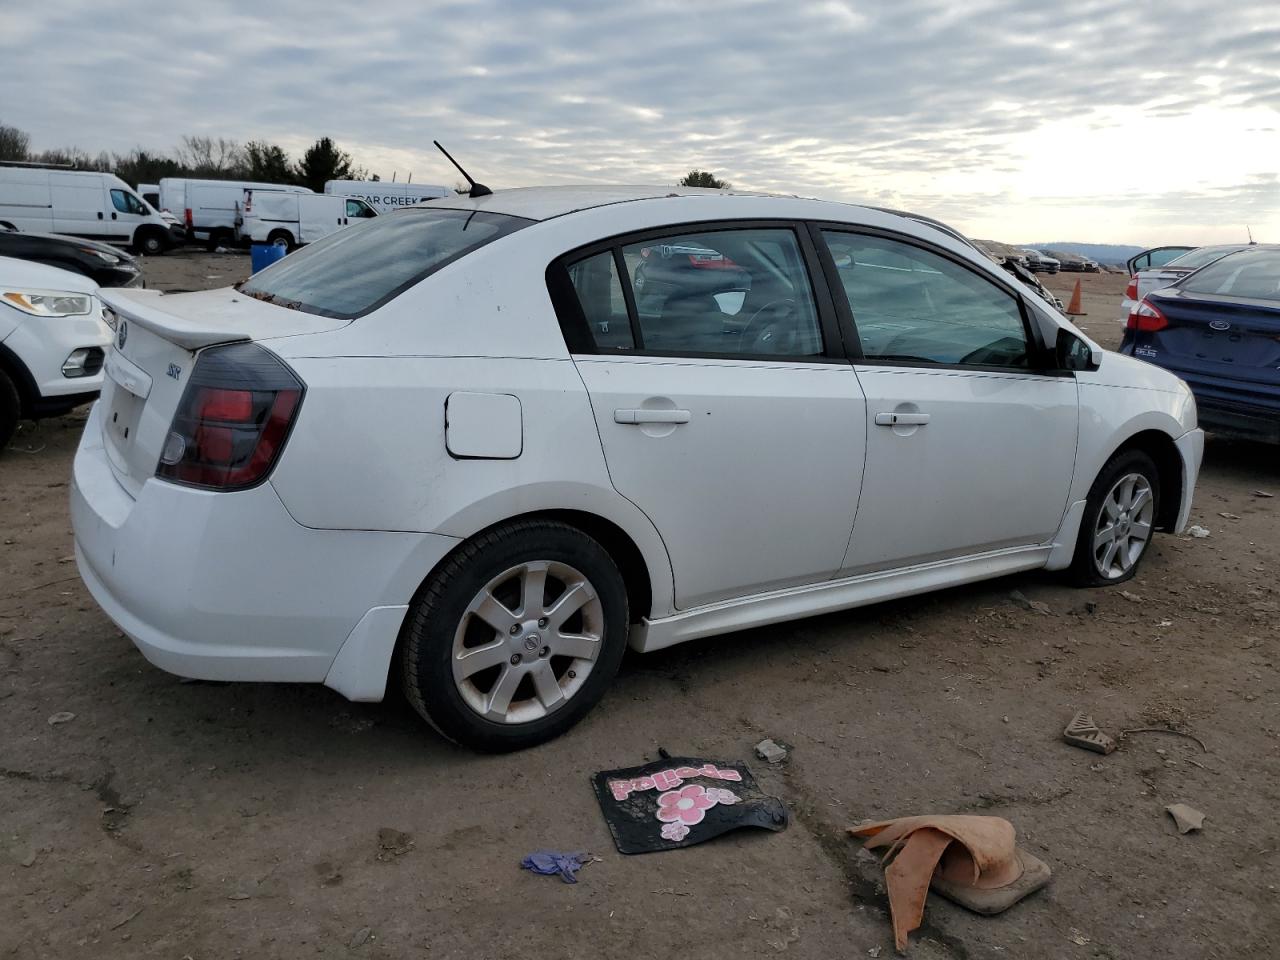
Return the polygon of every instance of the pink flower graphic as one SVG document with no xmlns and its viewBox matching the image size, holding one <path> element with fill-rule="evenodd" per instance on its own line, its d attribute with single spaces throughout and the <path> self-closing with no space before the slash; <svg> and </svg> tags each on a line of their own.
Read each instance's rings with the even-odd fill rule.
<svg viewBox="0 0 1280 960">
<path fill-rule="evenodd" d="M 656 815 L 659 820 L 667 823 L 680 822 L 687 826 L 699 823 L 704 819 L 704 811 L 716 804 L 716 800 L 707 795 L 707 791 L 701 785 L 693 784 L 676 791 L 669 791 L 658 796 L 659 807 Z"/>
<path fill-rule="evenodd" d="M 714 803 L 721 804 L 732 804 L 738 802 L 739 798 L 731 790 L 713 787 L 706 790 L 707 796 L 712 799 Z"/>
<path fill-rule="evenodd" d="M 664 823 L 661 829 L 661 836 L 665 839 L 677 842 L 684 839 L 689 834 L 689 828 L 680 822 Z"/>
</svg>

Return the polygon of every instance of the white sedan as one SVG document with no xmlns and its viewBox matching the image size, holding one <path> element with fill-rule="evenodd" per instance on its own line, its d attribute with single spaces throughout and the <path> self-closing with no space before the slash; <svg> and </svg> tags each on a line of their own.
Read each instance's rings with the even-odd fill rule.
<svg viewBox="0 0 1280 960">
<path fill-rule="evenodd" d="M 190 678 L 322 682 L 353 700 L 379 701 L 394 674 L 419 712 L 447 737 L 484 750 L 507 750 L 539 743 L 568 729 L 604 695 L 628 643 L 638 651 L 1020 571 L 1067 570 L 1082 584 L 1117 584 L 1132 576 L 1157 530 L 1179 531 L 1187 520 L 1203 448 L 1192 394 L 1173 374 L 1103 350 L 951 231 L 923 219 L 838 203 L 660 187 L 531 189 L 441 199 L 352 226 L 278 262 L 236 288 L 163 297 L 124 289 L 106 292 L 116 330 L 102 398 L 91 415 L 75 461 L 72 506 L 78 568 L 95 599 L 154 665 Z"/>
</svg>

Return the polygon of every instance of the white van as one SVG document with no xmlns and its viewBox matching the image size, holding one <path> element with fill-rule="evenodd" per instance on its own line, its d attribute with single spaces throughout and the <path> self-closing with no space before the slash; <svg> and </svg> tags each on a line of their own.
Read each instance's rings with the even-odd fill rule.
<svg viewBox="0 0 1280 960">
<path fill-rule="evenodd" d="M 416 184 L 376 181 L 331 180 L 325 183 L 324 193 L 328 195 L 361 198 L 380 213 L 386 213 L 399 208 L 413 205 L 420 202 L 454 195 L 454 191 L 446 186 L 427 184 Z"/>
<path fill-rule="evenodd" d="M 237 181 L 187 179 L 185 183 L 185 196 L 182 213 L 188 240 L 204 242 L 209 250 L 214 250 L 217 246 L 234 242 L 237 215 L 245 190 L 269 191 L 316 196 L 311 190 L 303 186 Z"/>
<path fill-rule="evenodd" d="M 172 233 L 159 213 L 144 201 L 123 181 L 109 173 L 65 170 L 0 164 L 0 222 L 6 222 L 22 231 L 67 234 L 128 246 L 147 254 L 159 254 L 181 240 L 180 235 Z"/>
<path fill-rule="evenodd" d="M 254 190 L 243 191 L 241 217 L 237 224 L 237 238 L 240 242 L 281 244 L 290 250 L 297 246 L 313 242 L 354 222 L 379 215 L 370 205 L 360 198 Z"/>
</svg>

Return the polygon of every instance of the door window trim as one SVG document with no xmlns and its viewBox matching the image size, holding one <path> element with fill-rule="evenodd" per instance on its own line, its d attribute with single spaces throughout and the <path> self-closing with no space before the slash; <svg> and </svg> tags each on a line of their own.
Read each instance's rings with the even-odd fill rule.
<svg viewBox="0 0 1280 960">
<path fill-rule="evenodd" d="M 546 270 L 546 283 L 566 344 L 571 354 L 602 356 L 631 356 L 748 361 L 752 362 L 842 364 L 849 362 L 845 338 L 841 331 L 832 294 L 810 231 L 805 222 L 793 219 L 719 219 L 676 223 L 616 235 L 574 248 L 551 261 Z M 786 230 L 793 234 L 810 287 L 822 342 L 822 353 L 812 355 L 736 353 L 712 351 L 673 351 L 645 348 L 634 294 L 621 250 L 626 246 L 692 233 L 710 233 L 761 229 Z M 602 350 L 596 346 L 589 324 L 568 272 L 570 265 L 605 252 L 612 252 L 618 277 L 625 299 L 635 347 L 631 349 Z"/>
<path fill-rule="evenodd" d="M 1051 353 L 1044 342 L 1037 324 L 1032 322 L 1028 305 L 1022 293 L 1001 277 L 978 269 L 954 253 L 918 237 L 879 227 L 830 221 L 809 221 L 808 226 L 814 246 L 821 261 L 836 314 L 848 348 L 849 359 L 856 364 L 868 366 L 903 367 L 926 370 L 957 370 L 1009 373 L 1044 376 L 1075 376 L 1072 372 L 1055 369 Z M 982 364 L 937 363 L 923 364 L 912 361 L 867 358 L 863 353 L 855 319 L 832 255 L 822 235 L 824 231 L 853 234 L 878 238 L 914 247 L 944 259 L 968 271 L 1013 298 L 1018 307 L 1028 345 L 1028 365 L 1024 367 Z"/>
</svg>

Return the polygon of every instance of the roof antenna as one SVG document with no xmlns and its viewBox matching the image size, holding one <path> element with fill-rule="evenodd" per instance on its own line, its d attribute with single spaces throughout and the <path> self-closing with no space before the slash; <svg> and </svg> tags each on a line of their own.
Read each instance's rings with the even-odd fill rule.
<svg viewBox="0 0 1280 960">
<path fill-rule="evenodd" d="M 1247 224 L 1246 228 L 1249 239 L 1249 245 L 1256 245 L 1256 241 L 1252 237 L 1251 229 Z"/>
<path fill-rule="evenodd" d="M 461 166 L 438 141 L 433 140 L 434 144 L 457 169 L 469 184 L 470 188 L 468 196 L 474 198 L 491 195 L 493 191 L 486 186 L 475 181 Z"/>
</svg>

